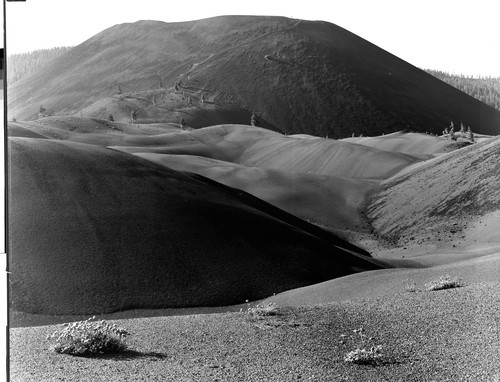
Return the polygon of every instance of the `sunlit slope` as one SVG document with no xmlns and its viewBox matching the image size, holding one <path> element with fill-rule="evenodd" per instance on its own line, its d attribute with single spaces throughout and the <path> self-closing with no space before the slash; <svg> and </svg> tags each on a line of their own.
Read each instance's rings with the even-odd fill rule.
<svg viewBox="0 0 500 382">
<path fill-rule="evenodd" d="M 336 176 L 359 179 L 382 179 L 416 161 L 415 157 L 399 153 L 393 153 L 364 146 L 334 140 L 311 137 L 290 137 L 264 129 L 241 125 L 219 125 L 188 132 L 184 131 L 176 134 L 162 135 L 163 145 L 155 140 L 156 145 L 147 147 L 143 144 L 139 146 L 124 146 L 112 147 L 118 150 L 131 153 L 145 153 L 194 155 L 231 162 L 247 166 L 274 169 L 295 173 L 305 173 Z"/>
<path fill-rule="evenodd" d="M 9 199 L 9 248 L 10 300 L 13 308 L 27 312 L 49 314 L 88 314 L 134 308 L 227 305 L 264 297 L 284 290 L 322 281 L 361 270 L 379 268 L 378 263 L 355 253 L 367 253 L 328 233 L 244 193 L 197 176 L 180 173 L 130 155 L 91 145 L 45 139 L 11 138 L 9 142 L 10 164 Z"/>
<path fill-rule="evenodd" d="M 369 215 L 373 221 L 373 226 L 380 234 L 392 236 L 398 240 L 400 244 L 435 244 L 439 246 L 467 247 L 496 246 L 500 245 L 500 232 L 498 228 L 500 223 L 500 172 L 498 164 L 500 160 L 500 138 L 493 138 L 407 168 L 391 178 L 383 182 L 381 191 L 374 195 L 369 210 Z"/>
<path fill-rule="evenodd" d="M 417 156 L 427 157 L 441 153 L 449 152 L 461 147 L 465 146 L 470 143 L 462 140 L 458 141 L 454 141 L 448 138 L 418 133 L 397 132 L 373 137 L 354 137 L 344 139 L 341 141 L 359 144 L 387 151 L 404 153 Z"/>
</svg>

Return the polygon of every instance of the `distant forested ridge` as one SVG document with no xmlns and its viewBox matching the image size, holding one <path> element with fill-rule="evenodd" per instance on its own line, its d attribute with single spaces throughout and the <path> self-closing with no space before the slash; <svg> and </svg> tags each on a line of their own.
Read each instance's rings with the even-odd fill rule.
<svg viewBox="0 0 500 382">
<path fill-rule="evenodd" d="M 7 80 L 10 85 L 19 80 L 25 77 L 46 65 L 53 60 L 61 56 L 70 50 L 72 47 L 56 47 L 56 48 L 37 50 L 31 52 L 9 55 L 7 59 Z"/>
<path fill-rule="evenodd" d="M 500 110 L 500 77 L 485 77 L 475 78 L 470 76 L 458 75 L 453 75 L 446 72 L 434 70 L 426 69 L 426 72 L 443 81 L 469 95 L 499 110 Z"/>
</svg>

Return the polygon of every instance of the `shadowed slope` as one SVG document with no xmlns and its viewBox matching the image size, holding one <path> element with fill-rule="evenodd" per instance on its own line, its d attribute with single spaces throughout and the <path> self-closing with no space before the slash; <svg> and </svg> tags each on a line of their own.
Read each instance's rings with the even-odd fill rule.
<svg viewBox="0 0 500 382">
<path fill-rule="evenodd" d="M 42 139 L 10 138 L 9 243 L 10 296 L 13 308 L 27 312 L 49 314 L 88 314 L 134 308 L 227 305 L 264 297 L 278 292 L 362 270 L 379 268 L 377 261 L 355 254 L 365 252 L 315 227 L 242 192 L 221 185 L 199 176 L 189 176 L 138 158 L 95 146 Z"/>
<path fill-rule="evenodd" d="M 294 215 L 306 220 L 338 230 L 363 230 L 363 225 L 360 214 L 360 210 L 366 196 L 373 188 L 375 184 L 371 182 L 323 175 L 292 173 L 284 171 L 254 167 L 248 167 L 227 162 L 197 156 L 136 153 L 140 157 L 176 170 L 193 172 L 204 176 L 231 187 L 241 189 Z"/>
<path fill-rule="evenodd" d="M 118 150 L 131 153 L 142 153 L 194 155 L 231 162 L 247 166 L 281 170 L 296 173 L 305 173 L 336 176 L 359 179 L 379 179 L 384 178 L 416 161 L 415 157 L 399 153 L 393 153 L 364 146 L 334 140 L 311 137 L 289 137 L 265 129 L 242 125 L 219 125 L 193 131 L 174 134 L 162 135 L 163 144 L 159 144 L 159 137 L 155 139 L 155 146 L 144 147 L 145 140 L 141 146 L 121 147 L 112 147 Z"/>
<path fill-rule="evenodd" d="M 144 111 L 145 118 L 167 123 L 186 113 L 188 125 L 191 111 L 196 118 L 202 94 L 207 101 L 203 111 L 217 113 L 229 106 L 237 111 L 235 115 L 217 116 L 215 123 L 241 123 L 242 115 L 256 111 L 264 125 L 288 133 L 306 133 L 319 136 L 342 137 L 350 136 L 352 132 L 373 135 L 406 129 L 438 133 L 452 121 L 461 121 L 479 133 L 499 134 L 500 112 L 480 102 L 340 27 L 326 22 L 297 20 L 279 17 L 222 16 L 208 19 L 177 23 L 146 21 L 113 26 L 98 34 L 53 61 L 51 65 L 13 84 L 9 89 L 9 114 L 21 120 L 36 118 L 41 104 L 52 114 L 75 114 L 102 99 L 109 100 L 103 104 L 90 107 L 88 116 L 103 116 L 112 109 L 126 117 L 132 107 L 140 107 L 139 114 Z M 156 89 L 173 95 L 175 82 L 179 91 L 194 101 L 195 109 L 180 108 L 168 100 L 154 105 L 145 92 Z M 126 105 L 116 107 L 118 85 L 125 92 L 147 100 L 142 102 L 137 98 Z M 204 109 L 210 103 L 218 107 Z"/>
</svg>

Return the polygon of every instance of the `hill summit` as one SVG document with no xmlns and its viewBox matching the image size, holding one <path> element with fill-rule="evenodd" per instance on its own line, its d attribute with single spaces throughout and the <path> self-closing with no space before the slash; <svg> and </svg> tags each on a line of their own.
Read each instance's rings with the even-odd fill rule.
<svg viewBox="0 0 500 382">
<path fill-rule="evenodd" d="M 278 17 L 244 16 L 221 16 L 195 21 L 172 23 L 145 21 L 117 25 L 103 31 L 56 59 L 52 64 L 9 86 L 9 115 L 21 120 L 38 118 L 40 105 L 50 114 L 83 115 L 91 117 L 106 117 L 113 112 L 126 119 L 134 109 L 138 119 L 146 123 L 179 121 L 182 117 L 192 128 L 218 123 L 249 123 L 251 114 L 256 112 L 261 126 L 287 133 L 304 133 L 335 138 L 363 134 L 374 135 L 406 129 L 439 133 L 452 121 L 464 123 L 479 133 L 499 134 L 500 112 L 463 93 L 363 39 L 334 24 L 320 21 L 308 21 Z"/>
</svg>

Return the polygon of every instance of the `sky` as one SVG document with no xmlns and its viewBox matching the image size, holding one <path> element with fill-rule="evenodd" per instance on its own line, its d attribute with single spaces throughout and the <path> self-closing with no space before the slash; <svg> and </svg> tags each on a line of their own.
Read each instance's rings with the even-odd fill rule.
<svg viewBox="0 0 500 382">
<path fill-rule="evenodd" d="M 116 24 L 141 20 L 158 20 L 168 22 L 186 21 L 221 15 L 276 15 L 309 20 L 321 20 L 335 23 L 418 67 L 441 70 L 457 74 L 500 76 L 500 59 L 499 44 L 500 36 L 498 0 L 346 0 L 323 0 L 291 1 L 253 0 L 249 1 L 227 0 L 192 0 L 175 2 L 160 0 L 27 0 L 23 2 L 8 2 L 6 14 L 7 26 L 7 53 L 11 54 L 58 46 L 75 46 L 103 30 Z"/>
</svg>

